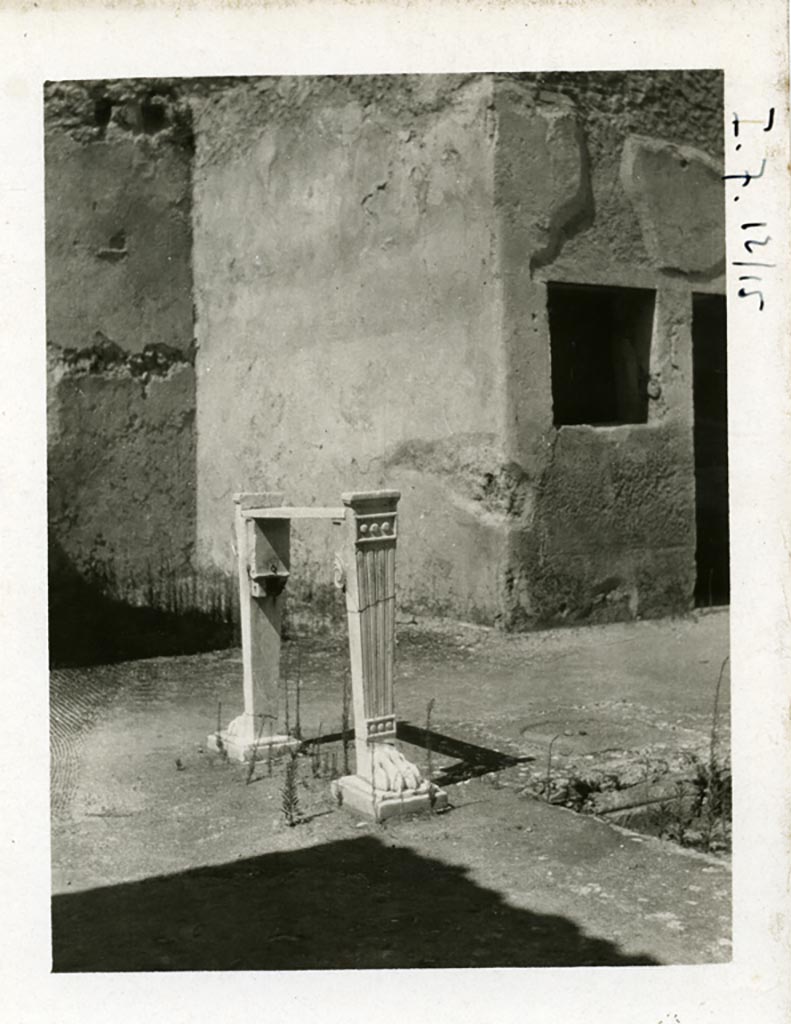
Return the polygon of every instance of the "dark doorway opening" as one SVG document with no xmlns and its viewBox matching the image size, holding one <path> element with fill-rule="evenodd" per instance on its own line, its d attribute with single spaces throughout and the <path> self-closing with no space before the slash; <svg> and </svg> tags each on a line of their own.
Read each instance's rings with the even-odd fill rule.
<svg viewBox="0 0 791 1024">
<path fill-rule="evenodd" d="M 647 390 L 653 322 L 655 294 L 652 290 L 557 283 L 548 283 L 547 290 L 551 353 L 551 367 L 554 426 L 579 425 L 605 426 L 647 422 L 648 404 Z"/>
<path fill-rule="evenodd" d="M 729 603 L 729 532 L 728 487 L 726 300 L 719 295 L 693 294 L 693 360 L 694 446 L 696 495 L 696 526 L 697 536 L 695 605 L 704 607 Z"/>
</svg>

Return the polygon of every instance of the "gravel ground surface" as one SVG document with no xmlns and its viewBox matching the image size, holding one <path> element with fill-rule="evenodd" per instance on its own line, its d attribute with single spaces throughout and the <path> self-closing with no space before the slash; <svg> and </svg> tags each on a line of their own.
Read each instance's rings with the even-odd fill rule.
<svg viewBox="0 0 791 1024">
<path fill-rule="evenodd" d="M 593 766 L 621 757 L 623 765 L 709 749 L 714 691 L 728 644 L 728 614 L 719 612 L 685 620 L 630 624 L 516 636 L 450 623 L 400 624 L 397 697 L 402 749 L 447 788 L 453 809 L 376 826 L 336 806 L 329 795 L 329 776 L 343 764 L 340 739 L 341 693 L 347 662 L 344 636 L 303 635 L 284 645 L 283 674 L 288 689 L 290 725 L 296 724 L 296 680 L 300 680 L 299 715 L 303 738 L 323 738 L 312 754 L 299 757 L 300 825 L 288 827 L 280 811 L 285 764 L 258 764 L 253 774 L 206 751 L 205 740 L 220 715 L 225 724 L 242 708 L 240 651 L 54 671 L 51 692 L 52 758 L 53 939 L 55 970 L 165 970 L 554 965 L 712 962 L 730 959 L 730 870 L 727 862 L 535 800 L 526 793 L 552 742 L 558 772 L 579 760 Z M 720 747 L 727 749 L 729 700 L 726 670 L 718 704 Z M 428 701 L 434 700 L 428 746 L 424 729 Z"/>
</svg>

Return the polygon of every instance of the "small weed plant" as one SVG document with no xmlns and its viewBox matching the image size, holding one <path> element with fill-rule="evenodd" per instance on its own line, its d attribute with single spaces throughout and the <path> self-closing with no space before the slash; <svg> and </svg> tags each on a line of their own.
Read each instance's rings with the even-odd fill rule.
<svg viewBox="0 0 791 1024">
<path fill-rule="evenodd" d="M 298 792 L 298 757 L 296 753 L 291 751 L 286 764 L 286 768 L 283 778 L 283 784 L 281 798 L 281 807 L 287 825 L 292 828 L 300 822 L 300 812 Z"/>
<path fill-rule="evenodd" d="M 222 702 L 218 702 L 217 709 L 217 719 L 215 736 L 217 749 L 221 757 L 226 761 L 229 756 L 222 738 Z"/>
<path fill-rule="evenodd" d="M 425 736 L 426 758 L 426 770 L 427 780 L 429 784 L 429 798 L 430 808 L 433 810 L 436 798 L 435 789 L 433 782 L 434 775 L 433 766 L 433 756 L 431 740 L 432 734 L 431 727 L 432 721 L 432 715 L 435 704 L 435 698 L 431 698 L 427 704 L 426 713 Z"/>
<path fill-rule="evenodd" d="M 301 648 L 297 639 L 297 675 L 295 693 L 295 722 L 293 734 L 296 739 L 302 740 L 301 715 L 301 689 L 302 685 L 301 672 Z"/>
<path fill-rule="evenodd" d="M 320 739 L 322 735 L 322 729 L 323 723 L 320 721 L 317 736 L 311 744 L 309 753 L 311 765 L 312 774 L 314 778 L 320 778 L 322 775 L 322 763 Z"/>
</svg>

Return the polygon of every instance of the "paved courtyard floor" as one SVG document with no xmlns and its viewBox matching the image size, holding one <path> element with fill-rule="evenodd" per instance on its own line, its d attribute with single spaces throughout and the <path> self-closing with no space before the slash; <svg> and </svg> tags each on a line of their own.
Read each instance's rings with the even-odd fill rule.
<svg viewBox="0 0 791 1024">
<path fill-rule="evenodd" d="M 726 859 L 696 852 L 549 804 L 526 793 L 526 783 L 549 766 L 597 765 L 615 756 L 639 764 L 708 751 L 717 684 L 728 649 L 728 614 L 717 610 L 697 617 L 518 635 L 444 622 L 398 625 L 397 697 L 400 741 L 407 756 L 431 771 L 449 794 L 452 810 L 375 825 L 334 804 L 328 778 L 342 768 L 341 697 L 348 660 L 344 636 L 302 632 L 283 646 L 290 725 L 298 724 L 309 751 L 298 759 L 300 824 L 289 828 L 280 810 L 286 765 L 277 760 L 248 767 L 224 761 L 205 747 L 219 714 L 224 725 L 241 710 L 241 658 L 238 650 L 52 672 L 51 689 L 52 763 L 53 951 L 57 971 L 79 971 L 605 965 L 705 963 L 731 959 L 730 867 Z M 718 744 L 727 748 L 729 699 L 726 665 L 716 706 Z"/>
</svg>

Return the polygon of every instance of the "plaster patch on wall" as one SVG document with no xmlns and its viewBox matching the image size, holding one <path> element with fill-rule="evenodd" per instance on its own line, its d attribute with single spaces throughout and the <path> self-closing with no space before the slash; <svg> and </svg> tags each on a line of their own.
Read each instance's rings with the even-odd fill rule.
<svg viewBox="0 0 791 1024">
<path fill-rule="evenodd" d="M 624 141 L 620 173 L 623 187 L 636 209 L 646 248 L 653 263 L 658 269 L 713 278 L 722 272 L 725 257 L 724 194 L 721 163 L 694 147 L 678 145 L 658 139 L 632 135 Z"/>
<path fill-rule="evenodd" d="M 191 109 L 181 93 L 180 79 L 121 79 L 113 80 L 45 82 L 45 116 L 47 130 L 62 130 L 77 142 L 88 143 L 124 136 L 138 137 L 154 144 L 173 144 L 191 151 L 193 143 Z"/>
<path fill-rule="evenodd" d="M 525 524 L 530 522 L 533 511 L 534 489 L 524 469 L 516 463 L 505 459 L 494 435 L 485 433 L 457 434 L 440 440 L 410 439 L 400 443 L 385 456 L 384 469 L 406 469 L 434 476 L 447 488 L 450 500 L 460 509 L 486 525 L 510 525 L 517 521 Z"/>
<path fill-rule="evenodd" d="M 528 91 L 510 83 L 501 83 L 496 93 L 497 125 L 497 143 L 495 167 L 495 201 L 501 212 L 505 225 L 503 236 L 503 262 L 506 267 L 516 262 L 527 263 L 531 272 L 557 258 L 567 238 L 591 224 L 594 214 L 589 166 L 584 135 L 573 106 L 566 98 L 532 100 Z"/>
<path fill-rule="evenodd" d="M 549 156 L 549 176 L 554 185 L 552 199 L 548 214 L 548 226 L 543 246 L 531 255 L 531 270 L 535 270 L 553 261 L 559 253 L 566 239 L 593 222 L 593 200 L 584 134 L 574 112 L 566 110 L 549 111 L 542 108 L 542 115 L 547 121 L 546 143 Z"/>
<path fill-rule="evenodd" d="M 93 344 L 79 349 L 48 344 L 48 357 L 53 383 L 57 383 L 66 376 L 75 377 L 86 375 L 130 376 L 146 382 L 153 377 L 166 377 L 176 368 L 194 365 L 194 346 L 184 351 L 162 343 L 147 343 L 139 353 L 126 351 L 100 331 L 95 331 Z"/>
<path fill-rule="evenodd" d="M 405 141 L 410 141 L 409 132 L 416 123 L 443 111 L 453 104 L 454 98 L 478 87 L 481 75 L 441 75 L 272 76 L 251 78 L 219 78 L 188 81 L 188 96 L 199 128 L 196 166 L 198 170 L 242 156 L 260 137 L 280 125 L 291 131 L 309 124 L 324 131 L 332 119 L 327 119 L 327 111 L 339 112 L 346 133 L 355 136 L 365 121 L 377 125 L 397 123 Z M 221 125 L 221 130 L 211 131 L 202 130 L 210 123 Z M 337 127 L 332 124 L 328 131 L 335 132 Z"/>
</svg>

